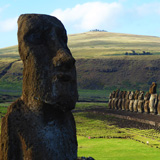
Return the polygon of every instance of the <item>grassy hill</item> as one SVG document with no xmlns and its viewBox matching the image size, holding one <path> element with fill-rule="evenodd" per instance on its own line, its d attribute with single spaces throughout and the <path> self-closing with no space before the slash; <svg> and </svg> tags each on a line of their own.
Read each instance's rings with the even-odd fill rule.
<svg viewBox="0 0 160 160">
<path fill-rule="evenodd" d="M 156 81 L 160 85 L 160 38 L 158 37 L 127 34 L 114 33 L 108 32 L 87 32 L 85 33 L 77 34 L 73 34 L 68 36 L 68 45 L 71 51 L 77 62 L 76 62 L 78 82 L 78 87 L 80 91 L 80 99 L 86 96 L 83 90 L 100 90 L 104 90 L 103 93 L 109 92 L 118 88 L 128 90 L 137 90 L 135 89 L 147 90 L 152 81 Z M 0 49 L 0 93 L 7 94 L 9 93 L 18 95 L 21 91 L 22 81 L 22 73 L 23 67 L 19 57 L 17 45 L 12 47 L 4 48 Z M 127 52 L 131 52 L 132 49 L 139 53 L 146 52 L 150 52 L 154 55 L 138 55 L 134 56 L 128 55 L 123 55 Z M 95 95 L 89 96 L 93 99 L 97 99 L 97 95 L 93 94 Z M 108 95 L 105 94 L 101 95 L 103 99 Z M 91 91 L 86 94 L 91 94 Z M 100 92 L 97 92 L 99 96 Z"/>
</svg>

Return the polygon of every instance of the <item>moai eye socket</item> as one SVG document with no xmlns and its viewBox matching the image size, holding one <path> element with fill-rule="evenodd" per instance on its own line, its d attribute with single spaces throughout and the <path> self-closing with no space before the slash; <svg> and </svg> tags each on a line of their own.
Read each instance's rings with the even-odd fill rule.
<svg viewBox="0 0 160 160">
<path fill-rule="evenodd" d="M 41 34 L 41 32 L 40 34 L 37 30 L 36 32 L 31 32 L 29 33 L 25 36 L 24 37 L 25 42 L 37 45 L 40 44 L 44 43 L 43 42 L 43 38 Z"/>
</svg>

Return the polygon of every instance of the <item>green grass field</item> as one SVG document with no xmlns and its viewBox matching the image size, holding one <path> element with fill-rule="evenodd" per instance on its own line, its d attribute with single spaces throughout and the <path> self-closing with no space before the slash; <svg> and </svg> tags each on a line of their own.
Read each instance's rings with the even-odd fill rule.
<svg viewBox="0 0 160 160">
<path fill-rule="evenodd" d="M 78 148 L 78 157 L 92 157 L 96 160 L 150 160 L 150 159 L 154 160 L 158 160 L 160 156 L 160 132 L 156 130 L 152 129 L 141 129 L 127 126 L 129 127 L 122 128 L 117 125 L 116 126 L 116 122 L 121 120 L 124 124 L 127 120 L 123 120 L 110 116 L 102 114 L 98 114 L 84 111 L 87 109 L 91 109 L 97 107 L 107 107 L 106 103 L 88 103 L 76 103 L 76 110 L 81 110 L 84 112 L 75 112 L 74 115 L 76 123 L 77 130 Z M 0 117 L 4 115 L 7 111 L 7 107 L 2 107 L 7 104 L 0 104 Z M 147 145 L 147 141 L 149 142 Z"/>
<path fill-rule="evenodd" d="M 84 156 L 87 157 L 91 156 L 97 160 L 146 160 L 154 159 L 152 160 L 158 160 L 160 155 L 160 132 L 156 130 L 152 129 L 148 129 L 130 128 L 129 126 L 124 128 L 118 127 L 115 123 L 121 119 L 119 119 L 114 117 L 101 114 L 97 115 L 96 113 L 82 112 L 78 113 L 74 113 L 75 118 L 76 122 L 78 139 L 78 156 L 80 157 Z M 83 111 L 85 107 L 89 109 L 95 106 L 104 107 L 106 106 L 104 104 L 96 103 L 95 105 L 91 104 L 83 103 L 78 103 L 77 106 L 80 110 L 80 107 Z M 126 123 L 126 120 L 120 120 L 124 123 Z"/>
<path fill-rule="evenodd" d="M 89 139 L 85 137 L 78 136 L 78 141 L 79 145 L 78 156 L 80 157 L 84 156 L 86 157 L 90 157 L 88 156 L 95 158 L 95 160 L 159 160 L 160 154 L 160 150 L 155 148 L 152 148 L 148 146 L 145 144 L 140 143 L 133 140 L 127 139 Z"/>
</svg>

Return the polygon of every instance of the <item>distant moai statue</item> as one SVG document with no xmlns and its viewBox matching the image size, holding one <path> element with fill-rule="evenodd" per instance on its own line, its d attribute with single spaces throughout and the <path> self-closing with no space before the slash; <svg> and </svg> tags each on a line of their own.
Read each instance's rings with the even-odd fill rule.
<svg viewBox="0 0 160 160">
<path fill-rule="evenodd" d="M 108 106 L 110 110 L 111 108 L 112 97 L 112 93 L 110 93 L 109 95 L 109 99 Z"/>
<path fill-rule="evenodd" d="M 121 91 L 119 92 L 118 101 L 118 109 L 121 110 L 122 108 L 122 99 L 123 91 Z"/>
<path fill-rule="evenodd" d="M 6 115 L 2 119 L 0 153 L 0 160 L 77 160 L 77 143 L 75 122 L 71 110 L 75 108 L 75 105 L 78 98 L 76 74 L 75 61 L 67 45 L 67 36 L 66 31 L 62 23 L 56 18 L 51 16 L 36 14 L 26 14 L 20 16 L 18 20 L 18 33 L 19 53 L 23 63 L 24 68 L 23 73 L 23 83 L 22 96 L 9 107 Z"/>
<path fill-rule="evenodd" d="M 136 112 L 138 111 L 138 101 L 139 91 L 137 89 L 135 93 L 134 100 L 133 111 Z"/>
<path fill-rule="evenodd" d="M 130 95 L 129 96 L 129 100 L 130 100 L 129 105 L 129 109 L 132 113 L 133 112 L 134 98 L 134 93 L 135 95 L 134 91 L 131 91 Z"/>
<path fill-rule="evenodd" d="M 128 111 L 129 111 L 129 106 L 130 100 L 129 99 L 130 91 L 127 91 L 125 98 L 125 110 Z"/>
<path fill-rule="evenodd" d="M 138 105 L 137 109 L 138 107 L 138 112 L 143 113 L 144 109 L 144 92 L 142 91 L 140 91 L 138 97 Z"/>
<path fill-rule="evenodd" d="M 125 101 L 126 93 L 128 92 L 124 91 L 123 90 L 122 97 L 122 109 L 124 112 L 125 108 Z"/>
<path fill-rule="evenodd" d="M 149 112 L 149 104 L 150 94 L 151 93 L 147 92 L 144 97 L 144 113 L 148 114 Z"/>
<path fill-rule="evenodd" d="M 115 97 L 116 91 L 114 91 L 113 90 L 112 95 L 111 108 L 112 109 L 114 109 Z"/>
<path fill-rule="evenodd" d="M 159 93 L 158 98 L 157 110 L 157 114 L 160 115 L 160 95 Z"/>
<path fill-rule="evenodd" d="M 157 106 L 158 96 L 156 92 L 156 88 L 157 86 L 156 82 L 152 82 L 152 85 L 150 86 L 149 93 L 151 94 L 149 102 L 149 109 L 151 114 L 157 114 Z"/>
<path fill-rule="evenodd" d="M 118 88 L 115 92 L 115 96 L 114 105 L 114 109 L 118 109 L 118 102 L 119 98 L 118 100 L 120 90 Z"/>
</svg>

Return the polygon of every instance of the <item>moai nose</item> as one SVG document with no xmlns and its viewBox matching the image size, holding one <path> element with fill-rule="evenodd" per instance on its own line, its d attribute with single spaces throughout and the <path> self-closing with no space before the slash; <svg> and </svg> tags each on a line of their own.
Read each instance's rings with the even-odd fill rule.
<svg viewBox="0 0 160 160">
<path fill-rule="evenodd" d="M 53 57 L 53 63 L 54 67 L 56 67 L 64 69 L 71 69 L 73 68 L 75 64 L 75 60 L 72 56 L 69 50 L 65 49 L 59 49 L 57 52 L 55 57 Z"/>
</svg>

